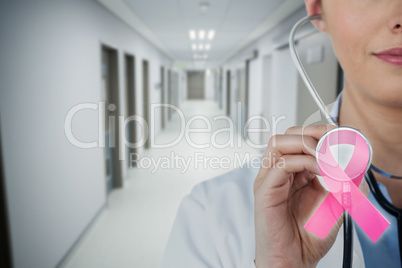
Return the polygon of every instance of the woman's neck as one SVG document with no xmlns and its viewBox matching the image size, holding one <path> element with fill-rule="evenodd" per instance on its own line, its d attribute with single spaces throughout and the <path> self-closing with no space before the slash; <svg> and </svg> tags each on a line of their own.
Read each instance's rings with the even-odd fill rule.
<svg viewBox="0 0 402 268">
<path fill-rule="evenodd" d="M 345 80 L 345 87 L 343 92 L 339 115 L 339 125 L 353 127 L 360 130 L 369 140 L 373 148 L 373 164 L 386 172 L 397 175 L 402 176 L 402 108 L 392 107 L 388 107 L 373 100 L 358 90 L 352 88 Z M 376 173 L 375 174 L 376 179 L 387 187 L 388 191 L 395 206 L 402 208 L 402 180 L 389 179 Z"/>
</svg>

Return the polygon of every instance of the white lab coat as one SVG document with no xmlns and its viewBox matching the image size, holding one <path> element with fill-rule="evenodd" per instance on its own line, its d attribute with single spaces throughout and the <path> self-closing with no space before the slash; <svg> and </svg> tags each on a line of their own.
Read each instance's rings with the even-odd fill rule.
<svg viewBox="0 0 402 268">
<path fill-rule="evenodd" d="M 208 267 L 215 268 L 222 267 L 226 268 L 249 267 L 254 267 L 255 247 L 254 218 L 254 205 L 253 184 L 259 169 L 246 165 L 213 179 L 201 183 L 195 186 L 190 194 L 183 199 L 179 208 L 176 219 L 161 262 L 160 268 L 187 268 Z M 343 245 L 343 232 L 341 228 L 335 244 L 329 253 L 323 258 L 318 267 L 328 268 L 333 267 L 342 267 Z M 364 267 L 364 259 L 356 232 L 355 231 L 354 244 L 353 267 Z"/>
</svg>

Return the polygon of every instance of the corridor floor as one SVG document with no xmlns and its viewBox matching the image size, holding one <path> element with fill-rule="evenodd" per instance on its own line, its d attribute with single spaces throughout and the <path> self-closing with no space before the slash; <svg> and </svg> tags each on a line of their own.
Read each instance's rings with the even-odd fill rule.
<svg viewBox="0 0 402 268">
<path fill-rule="evenodd" d="M 204 168 L 202 164 L 195 166 L 196 155 L 203 160 L 210 157 L 231 159 L 232 164 L 236 157 L 240 158 L 247 155 L 251 158 L 260 155 L 262 151 L 250 147 L 244 140 L 239 145 L 237 133 L 233 138 L 236 146 L 220 149 L 211 147 L 207 148 L 195 148 L 190 143 L 202 144 L 211 141 L 211 133 L 192 133 L 190 142 L 184 138 L 178 143 L 168 148 L 160 149 L 154 148 L 145 151 L 141 156 L 143 158 L 167 160 L 176 158 L 189 159 L 190 164 L 186 170 L 183 164 L 163 168 L 154 166 L 147 167 L 150 162 L 144 161 L 141 166 L 128 171 L 123 189 L 114 190 L 109 194 L 106 206 L 85 234 L 62 263 L 60 267 L 81 267 L 85 268 L 100 267 L 158 267 L 181 199 L 190 192 L 195 184 L 227 172 L 236 167 L 233 165 L 226 168 L 218 168 L 207 164 Z M 214 101 L 186 101 L 181 104 L 181 109 L 187 121 L 191 118 L 198 115 L 206 116 L 211 123 L 212 131 L 230 127 L 228 122 L 216 117 L 225 114 Z M 156 144 L 168 143 L 176 139 L 180 131 L 180 117 L 175 113 L 164 129 L 156 138 Z M 222 132 L 214 137 L 218 144 L 223 144 L 231 139 L 229 132 Z M 205 128 L 206 124 L 199 120 L 195 120 L 191 128 Z"/>
</svg>

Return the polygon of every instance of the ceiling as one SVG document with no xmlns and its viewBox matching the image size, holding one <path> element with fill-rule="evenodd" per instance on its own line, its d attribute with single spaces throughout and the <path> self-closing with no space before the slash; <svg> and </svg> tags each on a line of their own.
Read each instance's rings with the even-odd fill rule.
<svg viewBox="0 0 402 268">
<path fill-rule="evenodd" d="M 300 0 L 120 0 L 120 8 L 116 8 L 117 0 L 109 1 L 99 0 L 110 9 L 134 27 L 139 29 L 152 42 L 164 51 L 177 62 L 194 62 L 194 54 L 207 55 L 207 62 L 223 62 L 234 53 L 269 30 L 268 26 L 272 26 L 272 22 L 267 26 L 267 22 L 270 17 L 274 17 L 279 9 L 286 9 L 288 15 L 302 5 L 304 1 Z M 216 33 L 213 41 L 190 41 L 189 30 L 201 30 L 207 30 L 214 29 Z M 200 44 L 210 44 L 212 48 L 208 51 L 192 51 L 192 44 Z M 208 8 L 204 13 L 200 7 L 202 3 L 207 4 Z M 131 16 L 126 11 L 123 7 L 131 9 Z M 251 34 L 259 28 L 259 35 Z M 129 16 L 137 18 L 134 22 Z"/>
</svg>

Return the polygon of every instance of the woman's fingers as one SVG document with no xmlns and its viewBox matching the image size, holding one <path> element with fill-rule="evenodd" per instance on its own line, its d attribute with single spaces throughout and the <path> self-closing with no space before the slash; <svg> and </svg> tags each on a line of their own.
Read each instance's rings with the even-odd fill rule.
<svg viewBox="0 0 402 268">
<path fill-rule="evenodd" d="M 259 187 L 255 189 L 255 194 L 265 199 L 264 203 L 266 208 L 270 208 L 278 206 L 288 199 L 289 195 L 296 190 L 303 187 L 313 180 L 319 171 L 314 157 L 309 155 L 285 155 L 272 167 L 262 179 Z M 296 176 L 293 174 L 303 174 L 303 176 Z"/>
<path fill-rule="evenodd" d="M 270 169 L 265 178 L 262 186 L 271 189 L 280 187 L 288 182 L 290 175 L 294 173 L 304 172 L 305 170 L 309 171 L 311 175 L 308 179 L 312 180 L 315 176 L 320 173 L 315 157 L 308 155 L 284 155 L 278 160 L 274 166 Z"/>
<path fill-rule="evenodd" d="M 269 150 L 273 152 L 283 154 L 281 155 L 290 154 L 302 154 L 302 153 L 306 154 L 315 155 L 315 151 L 318 142 L 313 137 L 307 136 L 304 137 L 300 135 L 277 135 L 272 137 L 268 145 Z"/>
<path fill-rule="evenodd" d="M 267 148 L 262 158 L 261 166 L 254 185 L 255 192 L 262 184 L 268 171 L 277 163 L 283 161 L 283 156 L 294 155 L 307 155 L 312 156 L 316 167 L 315 158 L 317 145 L 318 141 L 326 132 L 335 127 L 331 125 L 313 125 L 315 126 L 299 127 L 292 127 L 288 129 L 284 135 L 275 135 L 270 140 Z M 314 171 L 314 174 L 321 174 L 318 172 Z M 304 171 L 301 170 L 297 172 Z"/>
<path fill-rule="evenodd" d="M 300 135 L 276 135 L 271 138 L 268 145 L 267 149 L 264 154 L 262 160 L 261 167 L 265 169 L 271 168 L 280 157 L 284 155 L 293 154 L 303 154 L 310 155 L 314 156 L 317 145 L 317 140 L 309 136 L 303 137 Z"/>
<path fill-rule="evenodd" d="M 315 156 L 315 153 L 318 141 L 326 132 L 335 127 L 331 125 L 314 125 L 316 126 L 298 127 L 292 127 L 287 130 L 284 135 L 276 135 L 271 138 L 268 144 L 267 150 L 265 152 L 263 158 L 264 163 L 266 167 L 271 167 L 265 163 L 271 162 L 271 166 L 275 161 L 271 158 L 278 158 L 283 155 L 290 154 L 309 154 Z"/>
<path fill-rule="evenodd" d="M 288 128 L 286 132 L 285 131 L 285 135 L 289 134 L 290 135 L 297 135 L 310 136 L 314 138 L 318 141 L 325 133 L 332 129 L 336 128 L 336 126 L 326 124 L 328 125 L 314 125 L 302 127 L 295 126 L 295 127 Z"/>
</svg>

